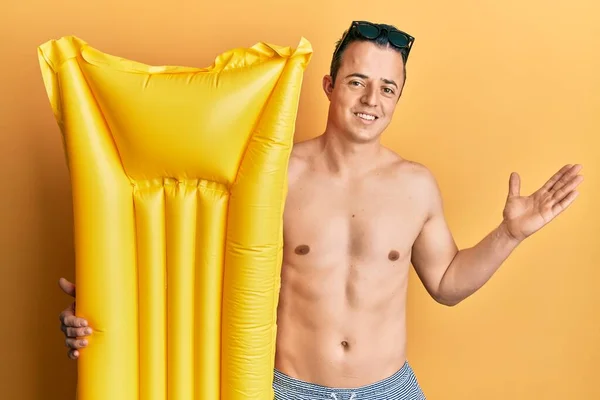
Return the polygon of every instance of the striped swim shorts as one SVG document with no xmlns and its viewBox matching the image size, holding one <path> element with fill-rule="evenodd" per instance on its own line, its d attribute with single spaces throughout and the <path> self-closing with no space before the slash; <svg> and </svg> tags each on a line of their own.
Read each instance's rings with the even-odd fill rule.
<svg viewBox="0 0 600 400">
<path fill-rule="evenodd" d="M 426 398 L 409 363 L 407 362 L 395 373 L 389 377 L 374 383 L 354 388 L 332 388 L 302 381 L 288 376 L 277 370 L 274 373 L 273 387 L 275 395 L 274 400 L 425 400 Z"/>
</svg>

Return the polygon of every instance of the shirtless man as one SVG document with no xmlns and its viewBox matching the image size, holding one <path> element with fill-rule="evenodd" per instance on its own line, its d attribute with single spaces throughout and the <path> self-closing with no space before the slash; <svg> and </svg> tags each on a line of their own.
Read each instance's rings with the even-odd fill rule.
<svg viewBox="0 0 600 400">
<path fill-rule="evenodd" d="M 318 137 L 295 145 L 289 163 L 289 189 L 284 216 L 284 254 L 278 318 L 274 387 L 276 399 L 305 400 L 425 399 L 406 357 L 406 331 L 405 322 L 407 282 L 411 263 L 428 293 L 438 302 L 447 306 L 454 306 L 483 286 L 518 245 L 568 207 L 577 195 L 576 188 L 581 182 L 580 165 L 565 165 L 531 196 L 521 196 L 518 174 L 510 175 L 506 206 L 496 228 L 473 247 L 459 251 L 445 221 L 441 197 L 435 179 L 425 166 L 405 159 L 380 144 L 380 136 L 391 121 L 405 81 L 405 64 L 413 39 L 390 26 L 353 23 L 336 47 L 330 73 L 323 80 L 323 89 L 330 102 L 325 132 Z M 70 358 L 77 359 L 80 349 L 86 346 L 87 322 L 75 316 L 72 305 L 60 314 Z M 62 278 L 60 284 L 66 293 L 75 294 L 75 286 Z"/>
</svg>

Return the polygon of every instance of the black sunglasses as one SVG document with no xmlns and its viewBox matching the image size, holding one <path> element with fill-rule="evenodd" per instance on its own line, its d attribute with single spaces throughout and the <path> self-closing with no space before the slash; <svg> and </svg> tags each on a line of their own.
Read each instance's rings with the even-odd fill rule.
<svg viewBox="0 0 600 400">
<path fill-rule="evenodd" d="M 334 55 L 335 56 L 343 44 L 349 33 L 355 28 L 359 35 L 367 39 L 373 40 L 377 38 L 385 31 L 390 44 L 400 49 L 404 57 L 404 62 L 406 62 L 415 38 L 404 32 L 394 28 L 388 29 L 388 27 L 366 21 L 353 21 L 350 27 L 346 32 L 340 42 L 340 44 Z"/>
</svg>

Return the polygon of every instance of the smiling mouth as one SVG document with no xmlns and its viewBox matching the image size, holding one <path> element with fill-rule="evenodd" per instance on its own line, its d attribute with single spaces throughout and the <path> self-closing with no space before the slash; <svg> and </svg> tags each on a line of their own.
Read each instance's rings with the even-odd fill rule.
<svg viewBox="0 0 600 400">
<path fill-rule="evenodd" d="M 355 112 L 354 115 L 363 120 L 368 121 L 375 121 L 378 117 L 373 115 L 359 112 Z"/>
</svg>

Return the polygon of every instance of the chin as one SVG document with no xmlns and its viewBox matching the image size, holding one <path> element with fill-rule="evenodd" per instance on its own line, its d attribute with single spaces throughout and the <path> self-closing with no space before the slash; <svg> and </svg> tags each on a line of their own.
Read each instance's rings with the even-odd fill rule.
<svg viewBox="0 0 600 400">
<path fill-rule="evenodd" d="M 360 143 L 369 143 L 373 142 L 378 141 L 382 133 L 378 131 L 351 131 L 346 134 L 353 142 Z"/>
</svg>

